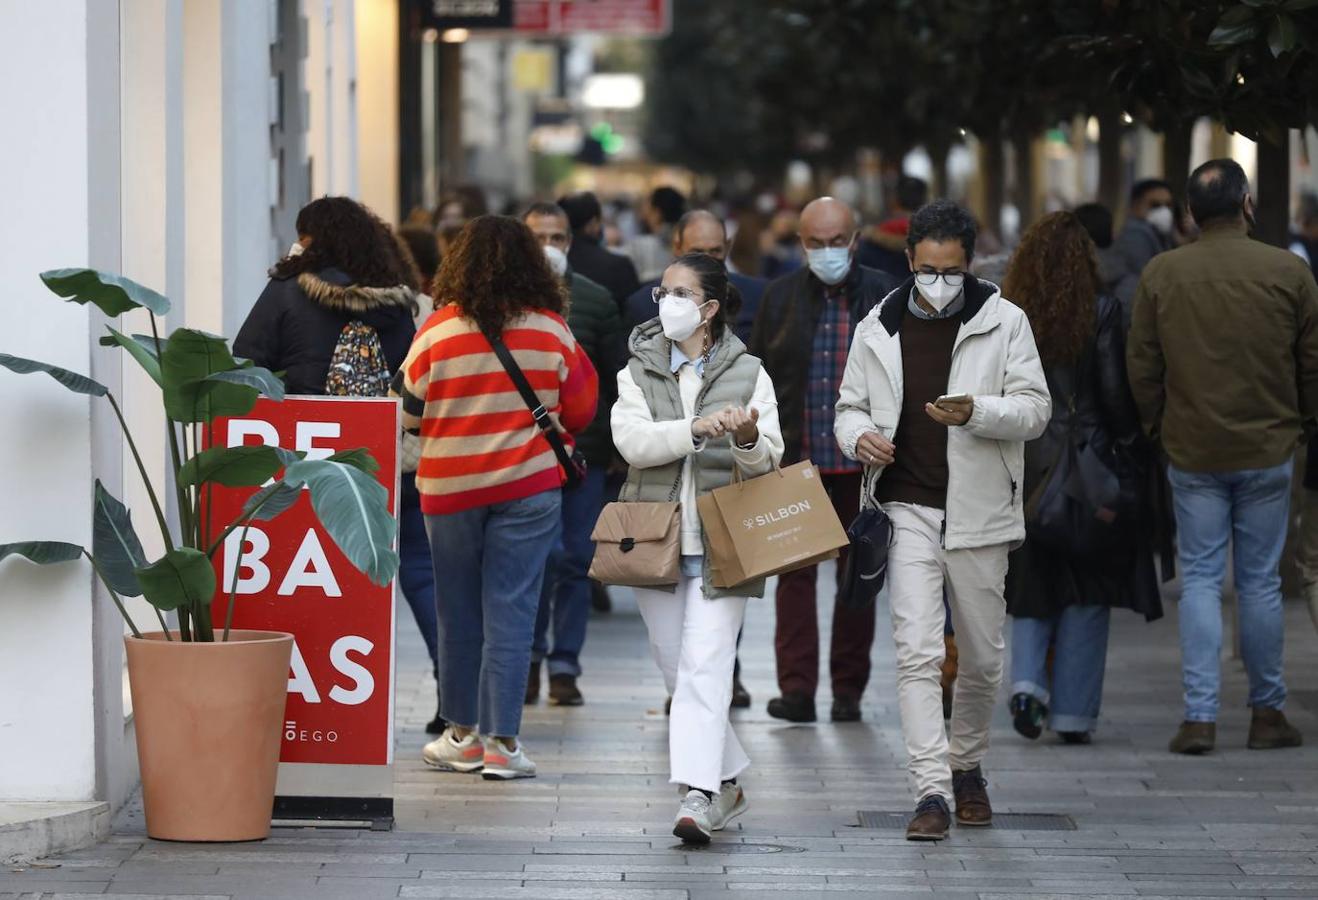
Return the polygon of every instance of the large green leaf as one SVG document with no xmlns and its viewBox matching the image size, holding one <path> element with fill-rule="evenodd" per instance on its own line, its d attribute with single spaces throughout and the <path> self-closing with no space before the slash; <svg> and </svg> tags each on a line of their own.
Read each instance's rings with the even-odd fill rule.
<svg viewBox="0 0 1318 900">
<path fill-rule="evenodd" d="M 1282 7 L 1289 12 L 1293 12 L 1300 11 L 1318 6 L 1318 0 L 1284 0 Z"/>
<path fill-rule="evenodd" d="M 1267 38 L 1270 51 L 1275 58 L 1294 49 L 1297 39 L 1297 33 L 1294 20 L 1289 15 L 1281 14 L 1276 16 L 1268 31 Z"/>
<path fill-rule="evenodd" d="M 277 517 L 287 510 L 298 500 L 302 493 L 301 485 L 293 485 L 281 480 L 265 487 L 251 496 L 244 505 L 240 519 L 251 517 L 253 521 L 268 521 Z"/>
<path fill-rule="evenodd" d="M 366 448 L 356 448 L 337 452 L 331 455 L 328 460 L 347 464 L 357 468 L 369 474 L 373 474 L 380 469 L 380 464 Z"/>
<path fill-rule="evenodd" d="M 193 329 L 178 329 L 172 333 L 164 349 L 161 359 L 165 404 L 168 417 L 179 422 L 210 422 L 215 416 L 247 414 L 254 407 L 259 393 L 257 389 L 246 385 L 206 381 L 208 377 L 219 372 L 228 372 L 239 368 L 223 338 Z"/>
<path fill-rule="evenodd" d="M 169 300 L 157 292 L 123 276 L 85 268 L 65 268 L 41 272 L 41 279 L 51 291 L 60 296 L 81 304 L 92 303 L 108 316 L 114 317 L 131 310 L 145 308 L 158 315 L 165 315 L 171 308 Z"/>
<path fill-rule="evenodd" d="M 319 520 L 348 559 L 377 585 L 387 584 L 398 571 L 398 554 L 392 549 L 398 525 L 388 506 L 388 492 L 375 478 L 353 465 L 326 460 L 303 460 L 288 467 L 284 479 L 288 484 L 304 484 L 310 489 L 312 504 Z"/>
<path fill-rule="evenodd" d="M 267 369 L 251 365 L 249 361 L 241 361 L 241 368 L 216 373 L 206 377 L 205 381 L 215 383 L 239 385 L 257 389 L 261 394 L 275 400 L 282 400 L 286 394 L 283 382 Z"/>
<path fill-rule="evenodd" d="M 95 483 L 93 517 L 93 555 L 107 583 L 119 594 L 125 596 L 140 596 L 144 591 L 134 571 L 146 565 L 146 558 L 140 541 L 132 524 L 130 511 L 106 490 L 99 479 Z"/>
<path fill-rule="evenodd" d="M 210 482 L 230 487 L 257 486 L 271 478 L 282 468 L 296 461 L 303 455 L 267 445 L 251 445 L 231 447 L 216 447 L 205 450 L 184 462 L 178 483 L 185 487 Z"/>
<path fill-rule="evenodd" d="M 161 365 L 155 347 L 154 339 L 150 336 L 140 335 L 126 336 L 112 327 L 107 326 L 110 335 L 101 338 L 99 342 L 102 346 L 120 346 L 132 356 L 157 385 L 162 385 Z"/>
<path fill-rule="evenodd" d="M 1247 6 L 1230 7 L 1223 15 L 1208 38 L 1206 43 L 1211 47 L 1231 46 L 1248 42 L 1258 36 L 1260 29 L 1254 14 Z"/>
<path fill-rule="evenodd" d="M 0 544 L 0 561 L 12 555 L 21 556 L 36 564 L 45 565 L 61 563 L 76 560 L 85 553 L 84 548 L 72 543 L 52 541 L 31 541 Z"/>
<path fill-rule="evenodd" d="M 99 397 L 107 394 L 108 390 L 105 386 L 87 377 L 59 367 L 33 360 L 0 353 L 0 365 L 20 374 L 43 373 L 48 374 L 63 386 L 76 393 Z"/>
<path fill-rule="evenodd" d="M 209 556 L 189 546 L 170 551 L 153 564 L 137 569 L 135 573 L 141 584 L 145 599 L 158 609 L 171 610 L 184 606 L 196 607 L 211 603 L 216 587 L 216 575 Z"/>
</svg>

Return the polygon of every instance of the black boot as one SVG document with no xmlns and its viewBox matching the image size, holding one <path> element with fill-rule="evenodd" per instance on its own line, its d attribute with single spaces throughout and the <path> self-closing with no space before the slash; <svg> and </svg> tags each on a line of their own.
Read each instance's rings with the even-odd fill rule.
<svg viewBox="0 0 1318 900">
<path fill-rule="evenodd" d="M 783 693 L 783 696 L 770 700 L 767 706 L 767 712 L 772 717 L 798 723 L 816 722 L 816 716 L 815 703 L 813 698 L 802 694 Z"/>
</svg>

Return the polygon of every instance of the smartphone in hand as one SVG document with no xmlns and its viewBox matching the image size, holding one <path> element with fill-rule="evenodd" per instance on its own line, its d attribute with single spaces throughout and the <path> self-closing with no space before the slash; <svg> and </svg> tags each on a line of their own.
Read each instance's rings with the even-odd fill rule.
<svg viewBox="0 0 1318 900">
<path fill-rule="evenodd" d="M 962 392 L 957 394 L 943 395 L 937 398 L 934 405 L 941 408 L 945 408 L 950 404 L 963 404 L 971 402 L 973 398 L 968 394 Z"/>
</svg>

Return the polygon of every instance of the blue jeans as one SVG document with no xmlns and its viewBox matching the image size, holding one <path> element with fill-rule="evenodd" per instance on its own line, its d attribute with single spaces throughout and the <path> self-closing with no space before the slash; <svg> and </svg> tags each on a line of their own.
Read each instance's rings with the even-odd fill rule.
<svg viewBox="0 0 1318 900">
<path fill-rule="evenodd" d="M 1283 676 L 1283 611 L 1279 565 L 1288 525 L 1292 464 L 1289 460 L 1275 468 L 1214 473 L 1185 472 L 1171 466 L 1168 473 L 1173 492 L 1182 576 L 1179 621 L 1187 722 L 1215 722 L 1218 714 L 1222 636 L 1221 592 L 1225 576 L 1228 542 L 1234 542 L 1234 567 L 1241 649 L 1249 681 L 1249 705 L 1281 710 L 1287 697 Z"/>
<path fill-rule="evenodd" d="M 435 596 L 435 572 L 432 564 L 430 547 L 417 489 L 415 473 L 403 473 L 401 477 L 399 541 L 400 565 L 398 579 L 400 588 L 412 612 L 427 649 L 435 675 L 438 680 L 438 632 Z"/>
<path fill-rule="evenodd" d="M 579 657 L 585 641 L 591 604 L 591 589 L 587 573 L 594 553 L 594 543 L 589 539 L 603 506 L 605 487 L 605 472 L 592 466 L 583 482 L 574 488 L 563 492 L 561 534 L 550 554 L 545 570 L 532 650 L 532 661 L 548 660 L 549 677 L 560 675 L 581 676 Z M 553 648 L 549 647 L 550 622 L 553 626 Z"/>
<path fill-rule="evenodd" d="M 445 720 L 490 736 L 516 737 L 519 733 L 534 630 L 545 563 L 560 530 L 561 492 L 555 489 L 521 499 L 447 514 L 426 516 L 437 582 L 445 585 L 438 608 L 442 711 Z"/>
<path fill-rule="evenodd" d="M 1072 605 L 1064 608 L 1060 614 L 1047 619 L 1015 617 L 1012 624 L 1011 693 L 1030 695 L 1050 709 L 1049 727 L 1056 732 L 1092 732 L 1096 727 L 1101 704 L 1111 611 L 1107 606 Z M 1048 649 L 1054 643 L 1055 647 L 1053 670 L 1050 680 L 1047 670 Z"/>
</svg>

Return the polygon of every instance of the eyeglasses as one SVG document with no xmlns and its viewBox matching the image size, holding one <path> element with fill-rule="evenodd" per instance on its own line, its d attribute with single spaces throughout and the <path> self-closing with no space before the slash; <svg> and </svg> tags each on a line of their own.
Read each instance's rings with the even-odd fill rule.
<svg viewBox="0 0 1318 900">
<path fill-rule="evenodd" d="M 699 301 L 702 297 L 685 288 L 669 289 L 661 285 L 653 288 L 651 294 L 655 303 L 660 303 L 665 296 L 672 296 L 684 300 Z"/>
<path fill-rule="evenodd" d="M 949 287 L 958 288 L 963 286 L 965 274 L 960 272 L 917 272 L 914 277 L 917 284 L 924 286 L 933 286 L 941 278 Z"/>
</svg>

